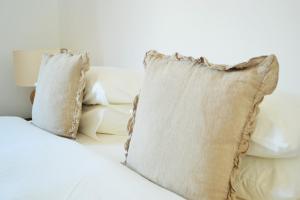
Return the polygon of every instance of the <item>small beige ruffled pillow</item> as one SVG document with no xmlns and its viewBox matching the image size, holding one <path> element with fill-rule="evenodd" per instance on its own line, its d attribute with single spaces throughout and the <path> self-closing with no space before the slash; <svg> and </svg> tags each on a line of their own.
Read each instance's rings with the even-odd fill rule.
<svg viewBox="0 0 300 200">
<path fill-rule="evenodd" d="M 75 54 L 61 53 L 63 54 L 49 55 L 44 55 L 42 61 L 36 88 L 36 92 L 32 112 L 32 123 L 43 129 L 58 135 L 71 138 L 75 138 L 77 133 L 80 119 L 82 104 L 83 92 L 85 85 L 85 73 L 89 67 L 89 60 L 87 54 Z"/>
<path fill-rule="evenodd" d="M 265 95 L 272 93 L 276 86 L 278 78 L 278 63 L 275 55 L 256 57 L 246 62 L 231 66 L 210 64 L 205 58 L 196 59 L 179 55 L 167 56 L 153 51 L 146 53 L 145 62 L 146 74 L 139 98 L 135 98 L 133 116 L 130 120 L 128 126 L 130 137 L 125 146 L 127 153 L 126 165 L 148 179 L 188 199 L 195 200 L 231 200 L 235 198 L 234 179 L 238 170 L 240 156 L 247 151 L 250 137 L 255 127 L 255 119 L 258 112 L 258 106 Z"/>
</svg>

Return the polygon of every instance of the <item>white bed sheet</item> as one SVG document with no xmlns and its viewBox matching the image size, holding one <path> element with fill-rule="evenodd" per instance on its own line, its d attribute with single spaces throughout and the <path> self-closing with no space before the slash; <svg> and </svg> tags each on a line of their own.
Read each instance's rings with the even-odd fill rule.
<svg viewBox="0 0 300 200">
<path fill-rule="evenodd" d="M 127 136 L 123 135 L 102 134 L 96 134 L 97 140 L 90 137 L 84 134 L 78 134 L 76 141 L 92 152 L 98 156 L 99 156 L 112 161 L 116 163 L 122 163 L 125 159 L 125 155 L 124 144 L 127 140 Z"/>
<path fill-rule="evenodd" d="M 52 199 L 61 200 L 80 200 L 87 199 L 92 200 L 96 199 L 101 200 L 141 200 L 139 199 L 150 200 L 162 199 L 167 200 L 182 200 L 183 198 L 152 183 L 129 169 L 118 162 L 121 154 L 116 154 L 115 157 L 110 157 L 108 151 L 112 148 L 116 150 L 122 146 L 119 145 L 109 145 L 106 147 L 96 147 L 92 143 L 88 142 L 88 138 L 82 137 L 77 140 L 86 146 L 84 146 L 75 141 L 56 136 L 40 129 L 20 118 L 14 117 L 0 117 L 0 199 L 10 200 L 13 199 L 48 200 Z M 92 154 L 90 150 L 94 150 Z"/>
</svg>

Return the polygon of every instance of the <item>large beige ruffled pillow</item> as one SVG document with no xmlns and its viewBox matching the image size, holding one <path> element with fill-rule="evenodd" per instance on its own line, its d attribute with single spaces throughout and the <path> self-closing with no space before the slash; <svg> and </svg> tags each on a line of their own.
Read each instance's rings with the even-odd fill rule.
<svg viewBox="0 0 300 200">
<path fill-rule="evenodd" d="M 146 53 L 145 61 L 146 73 L 144 83 L 141 90 L 140 97 L 135 99 L 133 116 L 128 125 L 130 137 L 125 146 L 128 151 L 126 165 L 148 179 L 188 199 L 195 200 L 231 200 L 235 198 L 234 182 L 240 160 L 240 156 L 247 151 L 250 137 L 255 127 L 255 119 L 258 112 L 258 106 L 265 95 L 272 93 L 276 86 L 278 78 L 278 62 L 274 55 L 255 57 L 246 62 L 231 66 L 210 64 L 205 58 L 196 59 L 179 55 L 167 56 L 153 51 Z"/>
<path fill-rule="evenodd" d="M 36 88 L 36 93 L 33 106 L 32 115 L 32 123 L 43 129 L 58 135 L 71 138 L 75 138 L 77 133 L 80 117 L 82 105 L 83 91 L 85 84 L 85 72 L 89 67 L 89 60 L 87 54 L 76 54 L 74 55 L 66 53 L 61 54 L 51 55 L 45 55 L 42 60 Z"/>
</svg>

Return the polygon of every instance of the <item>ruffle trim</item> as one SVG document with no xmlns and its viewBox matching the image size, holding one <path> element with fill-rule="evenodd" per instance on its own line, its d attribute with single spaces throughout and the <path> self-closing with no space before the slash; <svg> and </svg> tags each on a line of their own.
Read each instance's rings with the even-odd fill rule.
<svg viewBox="0 0 300 200">
<path fill-rule="evenodd" d="M 261 65 L 264 69 L 269 68 L 269 70 L 265 72 L 265 75 L 262 81 L 259 89 L 253 101 L 254 102 L 252 111 L 248 114 L 247 122 L 243 131 L 242 137 L 239 145 L 238 146 L 238 150 L 236 155 L 234 159 L 234 165 L 231 174 L 229 184 L 229 188 L 226 200 L 237 200 L 235 195 L 236 191 L 235 186 L 236 188 L 235 181 L 239 172 L 240 161 L 242 156 L 248 151 L 250 143 L 249 143 L 251 136 L 255 130 L 256 122 L 256 118 L 259 112 L 259 105 L 263 100 L 265 95 L 272 93 L 276 87 L 278 80 L 278 62 L 276 56 L 272 55 L 266 58 L 262 61 L 255 65 Z M 269 73 L 273 66 L 275 70 L 276 76 L 271 76 Z M 265 86 L 272 78 L 274 85 L 270 87 Z M 272 66 L 272 67 L 267 67 L 268 66 Z M 252 60 L 251 58 L 249 62 Z"/>
<path fill-rule="evenodd" d="M 259 96 L 255 98 L 255 102 L 253 109 L 249 114 L 249 116 L 247 122 L 243 131 L 243 134 L 240 142 L 238 146 L 238 150 L 234 159 L 233 164 L 234 165 L 230 176 L 229 187 L 227 196 L 226 200 L 236 200 L 236 196 L 235 195 L 236 191 L 235 186 L 235 181 L 239 172 L 240 161 L 243 155 L 248 151 L 249 147 L 249 143 L 251 136 L 253 133 L 255 129 L 256 123 L 256 119 L 258 112 L 259 114 L 259 109 L 258 105 L 260 104 L 263 99 L 263 95 L 256 95 Z"/>
<path fill-rule="evenodd" d="M 82 106 L 83 92 L 85 87 L 86 81 L 85 77 L 85 73 L 89 68 L 89 58 L 87 53 L 83 53 L 85 54 L 81 54 L 81 58 L 82 64 L 81 62 L 82 68 L 80 72 L 80 76 L 79 80 L 78 87 L 75 99 L 75 108 L 73 116 L 71 128 L 68 131 L 68 137 L 75 138 L 76 138 L 77 133 L 79 125 L 81 114 Z"/>
<path fill-rule="evenodd" d="M 135 123 L 135 119 L 136 115 L 137 107 L 139 99 L 139 95 L 135 95 L 137 96 L 134 98 L 132 111 L 131 116 L 128 122 L 127 127 L 128 135 L 129 135 L 127 140 L 124 145 L 125 151 L 125 161 L 124 163 L 126 164 L 128 153 L 129 148 L 131 139 L 132 137 L 133 128 Z"/>
<path fill-rule="evenodd" d="M 233 65 L 215 64 L 208 62 L 208 61 L 205 57 L 195 58 L 191 57 L 183 56 L 176 52 L 175 54 L 171 55 L 170 56 L 159 53 L 155 50 L 151 50 L 146 53 L 144 60 L 144 64 L 145 68 L 147 67 L 148 63 L 153 62 L 151 61 L 165 59 L 171 61 L 184 61 L 189 62 L 193 65 L 200 65 L 204 67 L 208 67 L 211 69 L 222 71 L 237 70 L 239 70 L 247 68 L 256 66 L 261 63 L 268 57 L 272 57 L 275 55 L 263 56 L 255 57 L 250 59 L 246 62 L 241 63 Z"/>
</svg>

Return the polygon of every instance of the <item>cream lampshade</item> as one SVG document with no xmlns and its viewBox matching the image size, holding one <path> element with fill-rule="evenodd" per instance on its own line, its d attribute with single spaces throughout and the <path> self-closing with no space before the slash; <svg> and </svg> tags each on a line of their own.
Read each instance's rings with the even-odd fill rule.
<svg viewBox="0 0 300 200">
<path fill-rule="evenodd" d="M 16 85 L 26 87 L 34 87 L 37 80 L 40 65 L 43 54 L 48 53 L 59 53 L 61 49 L 56 49 L 54 50 L 17 50 L 13 51 L 13 59 L 15 70 L 15 77 Z"/>
<path fill-rule="evenodd" d="M 55 49 L 51 50 L 17 50 L 13 51 L 13 59 L 15 70 L 14 69 L 15 75 L 15 77 L 16 85 L 24 87 L 34 87 L 37 80 L 40 66 L 43 54 L 48 53 L 53 54 L 61 52 L 66 52 L 69 50 L 65 49 Z M 30 100 L 33 105 L 33 103 L 35 94 L 35 90 L 33 90 L 30 96 Z"/>
</svg>

